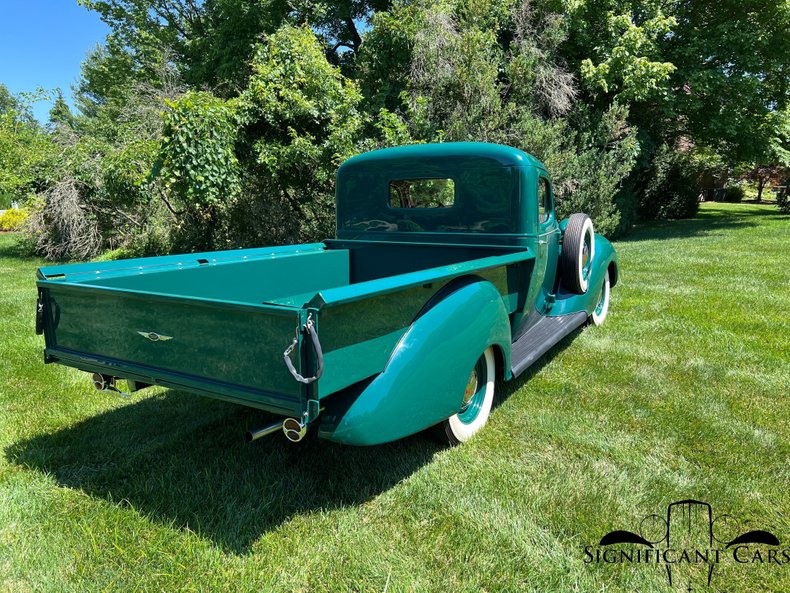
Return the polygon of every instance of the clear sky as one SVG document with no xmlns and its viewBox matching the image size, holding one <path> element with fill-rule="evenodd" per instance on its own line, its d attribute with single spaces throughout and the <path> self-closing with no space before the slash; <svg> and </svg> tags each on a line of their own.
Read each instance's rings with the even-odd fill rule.
<svg viewBox="0 0 790 593">
<path fill-rule="evenodd" d="M 38 86 L 47 89 L 61 88 L 68 102 L 71 103 L 71 87 L 78 78 L 80 66 L 88 51 L 103 40 L 109 30 L 100 20 L 97 14 L 77 4 L 77 0 L 0 0 L 0 82 L 6 85 L 12 93 L 35 90 Z M 34 113 L 40 121 L 45 122 L 51 105 L 41 102 L 34 105 Z"/>
</svg>

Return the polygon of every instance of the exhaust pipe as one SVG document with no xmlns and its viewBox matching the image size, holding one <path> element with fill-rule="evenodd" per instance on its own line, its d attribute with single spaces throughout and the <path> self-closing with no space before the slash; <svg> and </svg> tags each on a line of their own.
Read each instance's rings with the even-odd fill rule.
<svg viewBox="0 0 790 593">
<path fill-rule="evenodd" d="M 293 418 L 286 418 L 282 424 L 282 429 L 287 439 L 292 442 L 298 442 L 303 439 L 307 432 L 307 426 L 301 422 Z"/>
<path fill-rule="evenodd" d="M 112 392 L 124 397 L 130 397 L 130 394 L 117 388 L 116 383 L 117 377 L 106 375 L 98 373 L 94 373 L 92 376 L 92 382 L 95 389 L 101 392 Z"/>
<path fill-rule="evenodd" d="M 286 438 L 293 443 L 301 441 L 307 433 L 307 426 L 294 418 L 287 418 L 283 421 L 273 423 L 265 427 L 255 430 L 245 432 L 245 441 L 252 442 L 266 436 L 282 430 Z"/>
<path fill-rule="evenodd" d="M 97 373 L 92 374 L 92 381 L 94 386 L 96 390 L 100 391 L 104 391 L 109 389 L 113 387 L 115 382 L 113 377 Z"/>
<path fill-rule="evenodd" d="M 282 422 L 275 422 L 263 428 L 255 430 L 247 431 L 245 434 L 245 440 L 248 442 L 252 442 L 263 437 L 276 432 L 282 429 Z"/>
</svg>

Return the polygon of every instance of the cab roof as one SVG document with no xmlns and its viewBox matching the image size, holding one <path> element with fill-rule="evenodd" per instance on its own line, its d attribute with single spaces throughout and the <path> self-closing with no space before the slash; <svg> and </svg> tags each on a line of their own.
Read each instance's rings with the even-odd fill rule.
<svg viewBox="0 0 790 593">
<path fill-rule="evenodd" d="M 530 166 L 546 169 L 538 159 L 523 151 L 509 146 L 491 143 L 473 142 L 446 142 L 448 143 L 416 144 L 376 150 L 355 156 L 345 161 L 341 166 L 341 170 L 346 167 L 354 167 L 367 164 L 378 165 L 385 161 L 417 161 L 444 160 L 457 158 L 466 162 L 474 161 L 481 166 L 498 166 L 507 167 Z"/>
</svg>

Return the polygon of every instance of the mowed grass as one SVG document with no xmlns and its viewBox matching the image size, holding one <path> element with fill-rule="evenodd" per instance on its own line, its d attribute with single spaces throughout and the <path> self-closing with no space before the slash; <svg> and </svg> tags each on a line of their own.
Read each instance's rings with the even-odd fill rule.
<svg viewBox="0 0 790 593">
<path fill-rule="evenodd" d="M 584 564 L 582 547 L 614 529 L 637 530 L 644 515 L 665 513 L 669 502 L 691 498 L 711 502 L 715 514 L 731 514 L 749 529 L 767 529 L 790 545 L 790 221 L 770 206 L 705 204 L 697 219 L 642 227 L 618 245 L 622 273 L 605 326 L 585 328 L 555 348 L 526 377 L 499 385 L 499 402 L 485 430 L 464 446 L 444 450 L 422 435 L 377 448 L 349 448 L 311 439 L 295 447 L 277 435 L 248 446 L 241 440 L 244 429 L 268 421 L 266 414 L 176 391 L 146 390 L 127 399 L 94 392 L 85 373 L 42 362 L 43 339 L 33 334 L 34 270 L 42 262 L 18 255 L 12 236 L 0 234 L 0 591 L 452 591 L 619 592 L 686 591 L 685 584 L 670 585 L 658 567 Z M 737 565 L 729 559 L 716 568 L 712 590 L 732 592 L 790 591 L 790 565 Z"/>
</svg>

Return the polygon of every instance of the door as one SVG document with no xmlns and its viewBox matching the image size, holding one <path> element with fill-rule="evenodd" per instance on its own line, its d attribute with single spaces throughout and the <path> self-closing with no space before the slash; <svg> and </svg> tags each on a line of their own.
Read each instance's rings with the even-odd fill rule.
<svg viewBox="0 0 790 593">
<path fill-rule="evenodd" d="M 537 206 L 539 265 L 544 266 L 542 288 L 536 304 L 538 310 L 544 313 L 549 311 L 554 301 L 555 282 L 557 277 L 557 269 L 559 258 L 559 246 L 560 230 L 555 214 L 552 187 L 547 175 L 541 171 L 538 176 L 538 202 Z"/>
</svg>

